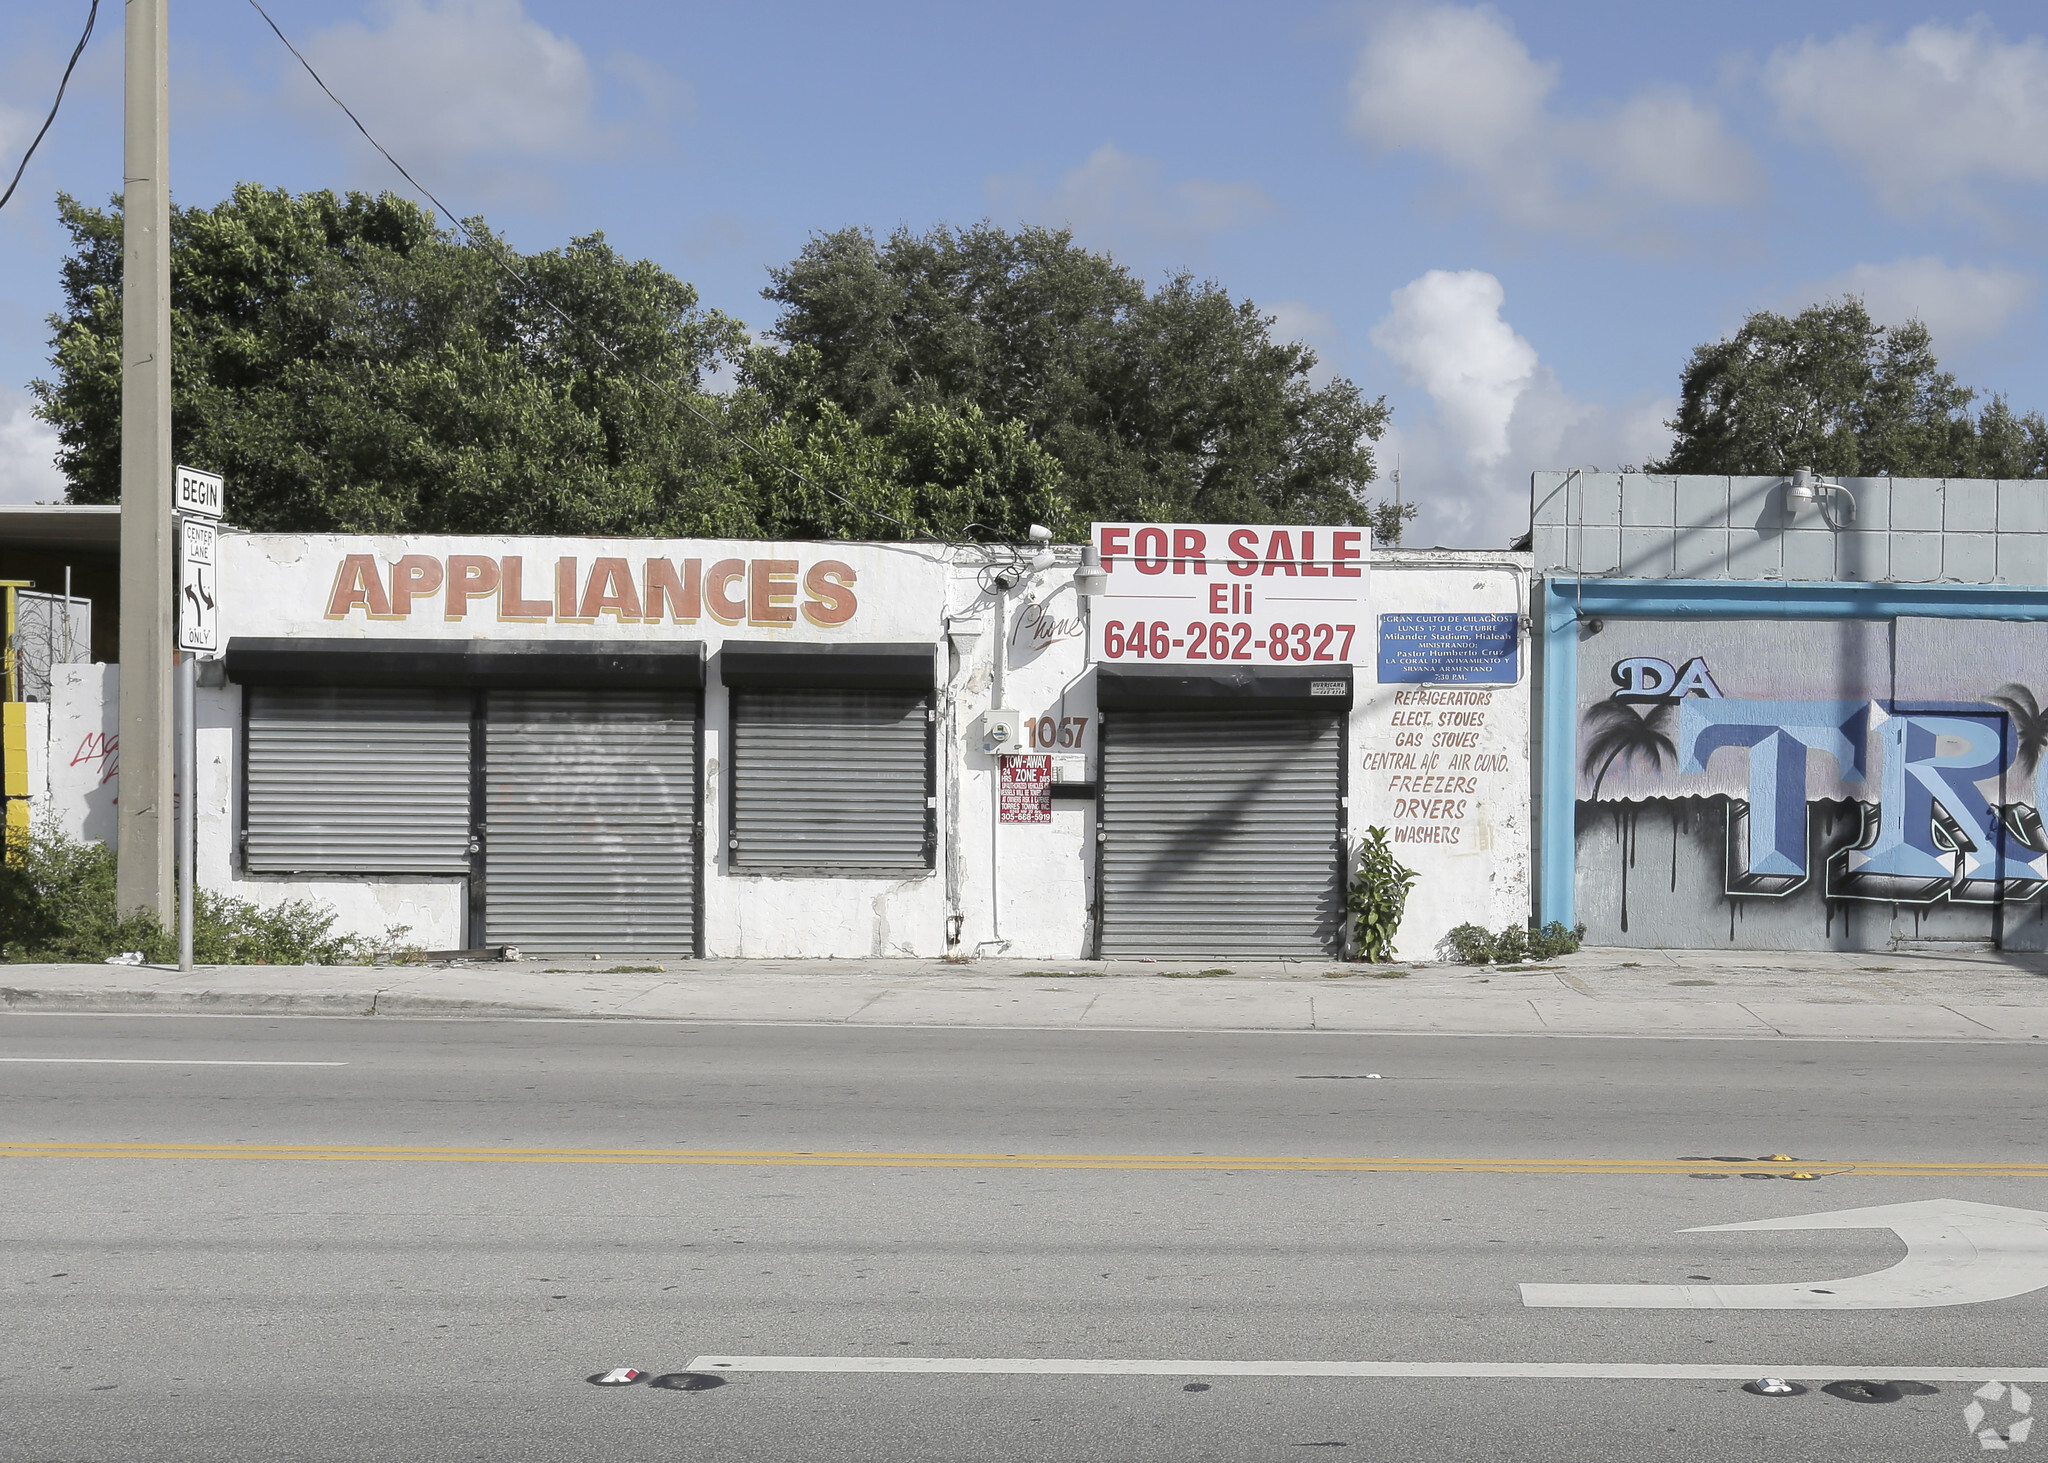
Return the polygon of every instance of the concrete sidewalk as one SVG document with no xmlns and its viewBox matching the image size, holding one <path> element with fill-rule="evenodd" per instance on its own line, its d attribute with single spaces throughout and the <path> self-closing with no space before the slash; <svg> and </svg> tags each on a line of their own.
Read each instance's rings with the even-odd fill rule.
<svg viewBox="0 0 2048 1463">
<path fill-rule="evenodd" d="M 906 960 L 577 960 L 369 967 L 206 966 L 190 976 L 153 966 L 17 965 L 0 968 L 0 1000 L 11 1013 L 79 1011 L 197 1013 L 635 1018 L 691 1021 L 1100 1030 L 1214 1030 L 1859 1040 L 2027 1041 L 2048 1039 L 2048 956 L 1677 951 L 1604 949 L 1533 966 L 1500 968 L 1416 964 L 1376 967 L 1329 961 L 978 961 L 968 965 Z"/>
</svg>

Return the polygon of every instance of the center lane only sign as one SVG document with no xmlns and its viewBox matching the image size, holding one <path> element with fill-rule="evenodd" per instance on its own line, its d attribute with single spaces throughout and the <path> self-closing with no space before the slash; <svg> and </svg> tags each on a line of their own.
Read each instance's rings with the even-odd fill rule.
<svg viewBox="0 0 2048 1463">
<path fill-rule="evenodd" d="M 1092 533 L 1109 584 L 1091 614 L 1092 651 L 1104 663 L 1166 663 L 1343 664 L 1371 656 L 1372 626 L 1368 603 L 1370 532 L 1366 528 L 1190 524 L 1097 523 Z"/>
</svg>

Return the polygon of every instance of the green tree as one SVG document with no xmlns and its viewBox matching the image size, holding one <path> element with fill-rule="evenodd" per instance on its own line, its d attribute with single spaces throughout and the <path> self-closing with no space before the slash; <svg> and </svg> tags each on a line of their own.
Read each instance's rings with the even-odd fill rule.
<svg viewBox="0 0 2048 1463">
<path fill-rule="evenodd" d="M 1343 382 L 1311 388 L 1312 353 L 1269 340 L 1265 316 L 1183 278 L 1150 295 L 1117 266 L 1052 234 L 906 237 L 894 266 L 857 230 L 818 240 L 776 283 L 791 299 L 784 347 L 751 346 L 740 323 L 700 305 L 692 287 L 649 261 L 627 261 L 596 234 L 523 256 L 471 220 L 460 238 L 396 195 L 290 193 L 247 183 L 215 207 L 172 210 L 173 448 L 180 461 L 228 475 L 238 524 L 270 531 L 595 533 L 800 537 L 1020 537 L 1033 521 L 1078 538 L 1092 515 L 1374 521 L 1384 538 L 1399 521 L 1361 496 L 1386 411 Z M 54 380 L 33 382 L 39 413 L 57 429 L 72 502 L 119 501 L 121 215 L 59 197 L 73 248 L 63 267 L 64 309 L 52 319 Z M 727 364 L 739 368 L 736 388 L 712 393 L 706 378 Z"/>
<path fill-rule="evenodd" d="M 2048 425 L 2038 412 L 2017 416 L 1996 396 L 1977 416 L 1969 410 L 1977 394 L 1938 366 L 1926 328 L 1916 320 L 1887 328 L 1872 321 L 1861 300 L 1853 296 L 1808 308 L 1792 318 L 1765 310 L 1751 315 L 1732 337 L 1696 347 L 1682 376 L 1680 411 L 1668 424 L 1676 434 L 1670 455 L 1647 470 L 1663 473 L 1783 474 L 1804 465 L 1830 476 L 1915 476 L 2030 477 L 2048 475 Z"/>
<path fill-rule="evenodd" d="M 1273 317 L 1183 273 L 1151 291 L 1113 259 L 1078 248 L 1068 232 L 1029 227 L 1014 233 L 985 223 L 963 230 L 898 231 L 884 242 L 856 227 L 814 237 L 795 261 L 773 271 L 765 296 L 782 308 L 773 334 L 789 349 L 758 364 L 754 378 L 781 413 L 813 412 L 826 400 L 871 434 L 888 434 L 905 409 L 979 410 L 988 421 L 1022 423 L 1028 441 L 1058 460 L 1077 521 L 1126 518 L 1372 524 L 1383 541 L 1397 541 L 1401 522 L 1414 511 L 1367 498 L 1375 470 L 1371 449 L 1388 419 L 1384 399 L 1367 401 L 1347 379 L 1313 385 L 1314 351 L 1270 336 Z"/>
<path fill-rule="evenodd" d="M 647 261 L 625 261 L 596 234 L 530 257 L 494 246 L 533 287 L 521 284 L 481 247 L 455 241 L 426 211 L 392 195 L 290 193 L 244 184 L 216 208 L 172 211 L 173 439 L 178 460 L 225 473 L 234 484 L 234 518 L 253 529 L 365 531 L 751 532 L 753 525 L 724 465 L 729 449 L 717 432 L 676 403 L 679 393 L 716 417 L 702 375 L 745 347 L 740 325 L 699 305 L 693 289 Z M 40 414 L 57 428 L 72 502 L 119 501 L 120 215 L 59 199 L 75 248 L 63 267 L 64 311 L 52 319 L 55 380 L 34 382 Z"/>
<path fill-rule="evenodd" d="M 734 419 L 757 448 L 732 455 L 729 475 L 753 513 L 761 536 L 779 538 L 925 537 L 1023 540 L 1031 523 L 1043 523 L 1065 538 L 1086 538 L 1088 521 L 1074 512 L 1062 489 L 1064 474 L 1056 459 L 1027 438 L 1021 423 L 990 421 L 977 407 L 905 406 L 891 415 L 881 432 L 870 432 L 834 403 L 825 400 L 802 412 L 774 413 L 759 393 L 742 389 L 731 402 Z"/>
</svg>

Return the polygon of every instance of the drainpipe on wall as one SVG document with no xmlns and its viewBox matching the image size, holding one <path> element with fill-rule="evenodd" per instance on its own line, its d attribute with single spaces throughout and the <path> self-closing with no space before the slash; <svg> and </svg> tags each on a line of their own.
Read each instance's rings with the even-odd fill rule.
<svg viewBox="0 0 2048 1463">
<path fill-rule="evenodd" d="M 959 700 L 953 686 L 956 678 L 970 669 L 975 650 L 983 636 L 983 623 L 978 616 L 949 614 L 944 627 L 949 648 L 948 673 L 945 685 L 944 751 L 944 807 L 947 826 L 944 839 L 946 914 L 945 941 L 949 957 L 958 950 L 964 931 L 965 916 L 961 904 L 962 873 L 960 836 L 961 776 Z"/>
<path fill-rule="evenodd" d="M 1001 945 L 1000 922 L 999 833 L 1001 811 L 1001 761 L 999 756 L 992 765 L 990 795 L 990 865 L 991 943 Z M 1005 707 L 1008 589 L 999 578 L 995 596 L 995 633 L 993 641 L 992 708 Z"/>
</svg>

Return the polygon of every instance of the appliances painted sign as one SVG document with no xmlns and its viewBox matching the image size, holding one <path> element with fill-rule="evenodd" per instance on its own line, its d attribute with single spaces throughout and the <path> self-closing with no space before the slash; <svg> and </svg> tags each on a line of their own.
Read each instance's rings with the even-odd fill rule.
<svg viewBox="0 0 2048 1463">
<path fill-rule="evenodd" d="M 1364 654 L 1361 631 L 1369 637 L 1368 577 L 1369 531 L 1363 528 L 1120 523 L 1093 525 L 1093 537 L 1109 584 L 1092 618 L 1093 653 L 1107 664 L 1146 660 L 1172 663 L 1255 662 L 1347 663 Z"/>
<path fill-rule="evenodd" d="M 933 643 L 941 634 L 952 553 L 945 545 L 716 539 L 482 535 L 283 535 L 230 533 L 221 537 L 222 574 L 233 590 L 221 602 L 223 644 L 238 636 L 416 640 L 455 638 L 577 642 L 641 639 L 700 639 L 713 648 L 733 638 L 801 643 Z"/>
<path fill-rule="evenodd" d="M 551 560 L 522 554 L 408 553 L 387 564 L 373 553 L 343 555 L 334 575 L 324 617 L 331 620 L 405 621 L 417 617 L 460 623 L 475 614 L 501 623 L 622 624 L 695 624 L 706 615 L 723 625 L 792 626 L 801 620 L 824 629 L 846 625 L 859 610 L 856 570 L 840 559 L 756 558 L 689 558 L 560 555 Z"/>
</svg>

